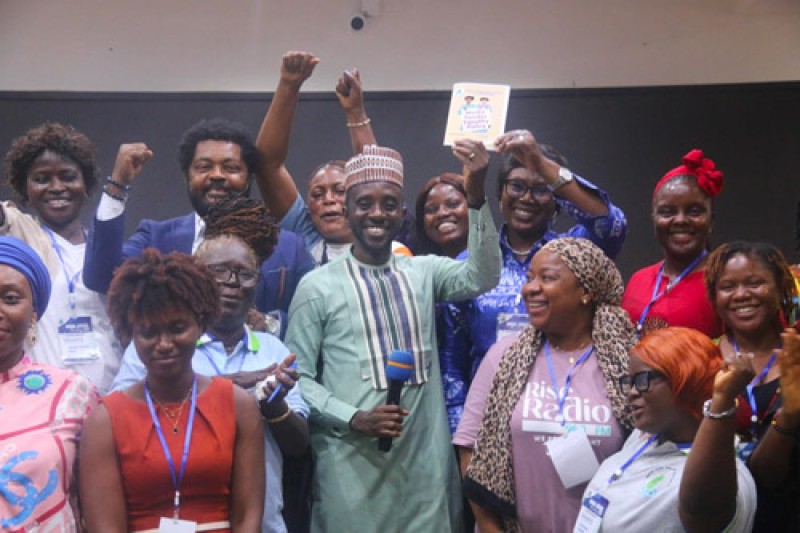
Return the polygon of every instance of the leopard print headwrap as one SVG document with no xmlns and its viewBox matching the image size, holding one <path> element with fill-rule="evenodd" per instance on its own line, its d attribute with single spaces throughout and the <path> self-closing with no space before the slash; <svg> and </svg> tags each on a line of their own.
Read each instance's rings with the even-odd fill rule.
<svg viewBox="0 0 800 533">
<path fill-rule="evenodd" d="M 503 355 L 488 397 L 472 458 L 465 475 L 464 490 L 469 498 L 501 515 L 505 523 L 505 531 L 517 531 L 510 426 L 511 415 L 518 401 L 544 340 L 544 333 L 529 325 Z M 615 417 L 627 428 L 632 428 L 632 422 L 625 409 L 626 399 L 618 385 L 618 378 L 627 372 L 629 351 L 636 342 L 635 329 L 627 314 L 620 306 L 624 287 L 621 275 L 614 264 L 599 247 L 586 239 L 566 237 L 547 242 L 541 249 L 557 254 L 591 296 L 595 311 L 592 326 L 592 337 L 599 368 L 603 374 L 610 403 Z"/>
</svg>

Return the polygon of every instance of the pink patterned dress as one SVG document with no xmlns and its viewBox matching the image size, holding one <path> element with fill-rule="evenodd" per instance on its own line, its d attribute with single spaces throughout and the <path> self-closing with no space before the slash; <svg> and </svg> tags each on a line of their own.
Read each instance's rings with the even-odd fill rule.
<svg viewBox="0 0 800 533">
<path fill-rule="evenodd" d="M 0 532 L 74 532 L 78 530 L 76 514 L 70 497 L 77 487 L 72 487 L 79 435 L 84 421 L 99 399 L 95 388 L 84 378 L 74 372 L 32 362 L 28 357 L 24 358 L 10 370 L 0 373 Z"/>
</svg>

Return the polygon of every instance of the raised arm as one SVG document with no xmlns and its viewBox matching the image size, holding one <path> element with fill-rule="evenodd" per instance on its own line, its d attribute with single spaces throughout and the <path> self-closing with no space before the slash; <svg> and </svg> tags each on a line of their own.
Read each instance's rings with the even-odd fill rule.
<svg viewBox="0 0 800 533">
<path fill-rule="evenodd" d="M 288 152 L 291 129 L 301 86 L 312 74 L 315 67 L 319 62 L 319 58 L 310 53 L 290 51 L 283 56 L 280 72 L 280 79 L 256 140 L 256 145 L 260 155 L 261 169 L 255 179 L 265 203 L 278 220 L 282 220 L 299 194 L 291 175 L 285 166 Z"/>
<path fill-rule="evenodd" d="M 354 154 L 361 154 L 364 145 L 378 144 L 373 132 L 370 120 L 365 111 L 361 79 L 359 71 L 354 68 L 350 70 L 345 70 L 337 82 L 336 93 L 347 120 L 346 124 L 348 129 Z"/>
<path fill-rule="evenodd" d="M 775 414 L 771 425 L 750 457 L 749 466 L 757 484 L 762 488 L 775 489 L 781 486 L 793 472 L 791 468 L 792 456 L 795 452 L 800 434 L 800 334 L 790 328 L 783 333 L 783 347 L 778 353 L 781 374 L 780 383 L 781 399 L 782 405 Z"/>
<path fill-rule="evenodd" d="M 555 185 L 560 181 L 559 171 L 561 166 L 547 157 L 543 154 L 538 143 L 532 133 L 527 130 L 515 130 L 503 134 L 496 142 L 496 146 L 499 152 L 505 155 L 510 155 L 526 166 L 532 173 L 540 175 L 548 185 Z M 594 216 L 606 216 L 609 212 L 608 208 L 601 198 L 595 192 L 584 187 L 575 179 L 555 189 L 555 194 L 568 201 L 580 209 Z"/>
<path fill-rule="evenodd" d="M 730 524 L 736 513 L 737 495 L 740 488 L 737 479 L 736 455 L 734 446 L 735 416 L 717 418 L 705 416 L 702 421 L 693 442 L 691 452 L 688 456 L 681 481 L 679 496 L 679 513 L 683 526 L 689 531 L 722 531 Z M 744 356 L 733 358 L 725 363 L 715 378 L 709 413 L 717 414 L 724 413 L 734 408 L 736 399 L 754 375 L 750 358 Z"/>
<path fill-rule="evenodd" d="M 123 251 L 124 237 L 124 212 L 130 189 L 134 180 L 141 172 L 144 166 L 153 156 L 153 151 L 144 143 L 128 143 L 120 146 L 110 180 L 105 185 L 89 235 L 86 246 L 83 274 L 84 284 L 93 291 L 104 293 L 108 288 L 115 269 L 123 262 L 125 255 Z"/>
</svg>

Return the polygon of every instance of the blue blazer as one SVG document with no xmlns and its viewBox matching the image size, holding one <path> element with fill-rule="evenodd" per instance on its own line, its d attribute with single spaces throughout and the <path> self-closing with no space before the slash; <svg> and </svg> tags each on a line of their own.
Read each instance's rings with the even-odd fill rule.
<svg viewBox="0 0 800 533">
<path fill-rule="evenodd" d="M 148 247 L 156 248 L 162 253 L 177 251 L 191 255 L 195 226 L 194 212 L 184 216 L 161 221 L 143 219 L 130 239 L 124 240 L 124 214 L 108 221 L 93 220 L 87 242 L 83 274 L 84 284 L 94 291 L 104 293 L 108 290 L 114 271 L 125 259 L 138 256 Z M 277 244 L 272 254 L 261 266 L 261 276 L 256 295 L 256 308 L 263 312 L 279 310 L 286 314 L 300 278 L 315 267 L 315 263 L 299 235 L 282 229 Z"/>
</svg>

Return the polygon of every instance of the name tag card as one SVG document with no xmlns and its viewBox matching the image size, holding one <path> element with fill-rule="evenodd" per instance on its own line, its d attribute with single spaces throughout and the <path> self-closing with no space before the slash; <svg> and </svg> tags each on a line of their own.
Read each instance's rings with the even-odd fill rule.
<svg viewBox="0 0 800 533">
<path fill-rule="evenodd" d="M 599 467 L 599 464 L 586 433 L 579 428 L 549 441 L 545 444 L 552 462 L 565 488 L 568 489 L 586 482 L 591 479 Z"/>
<path fill-rule="evenodd" d="M 182 520 L 175 518 L 162 517 L 160 520 L 159 529 L 158 528 L 159 533 L 195 533 L 197 529 L 197 522 Z"/>
<path fill-rule="evenodd" d="M 62 350 L 62 357 L 65 364 L 79 364 L 92 362 L 100 358 L 100 350 L 92 326 L 91 316 L 76 316 L 69 319 L 61 324 L 58 328 L 58 333 Z"/>
</svg>

